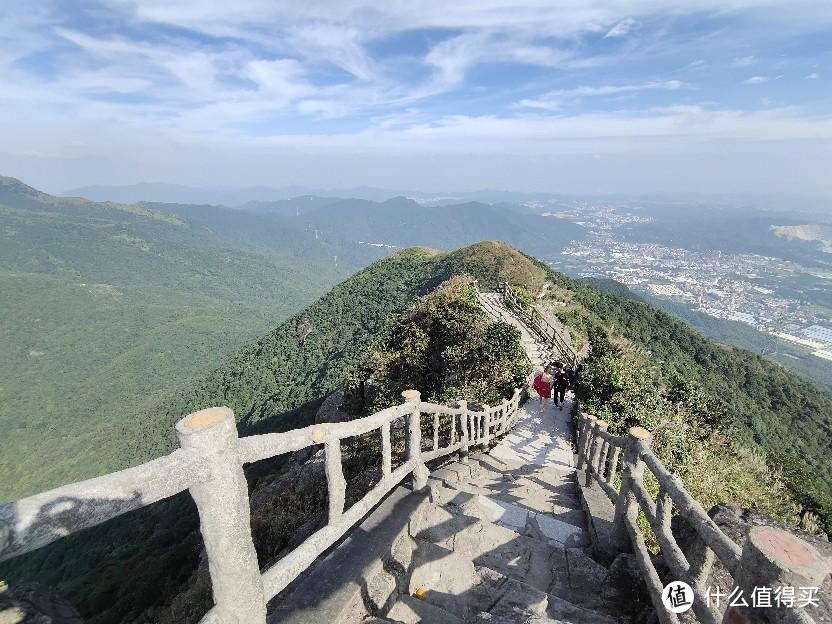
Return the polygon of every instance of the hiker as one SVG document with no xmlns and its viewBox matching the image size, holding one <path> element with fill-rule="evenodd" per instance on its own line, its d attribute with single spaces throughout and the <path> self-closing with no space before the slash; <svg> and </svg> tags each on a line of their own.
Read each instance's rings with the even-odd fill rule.
<svg viewBox="0 0 832 624">
<path fill-rule="evenodd" d="M 545 407 L 547 400 L 551 397 L 552 389 L 552 384 L 554 380 L 552 374 L 552 369 L 548 366 L 546 366 L 543 372 L 535 376 L 533 383 L 533 387 L 538 394 L 540 407 L 541 411 Z"/>
<path fill-rule="evenodd" d="M 555 373 L 553 382 L 554 388 L 554 404 L 561 412 L 563 409 L 563 405 L 565 401 L 565 394 L 570 385 L 569 377 L 563 366 Z"/>
</svg>

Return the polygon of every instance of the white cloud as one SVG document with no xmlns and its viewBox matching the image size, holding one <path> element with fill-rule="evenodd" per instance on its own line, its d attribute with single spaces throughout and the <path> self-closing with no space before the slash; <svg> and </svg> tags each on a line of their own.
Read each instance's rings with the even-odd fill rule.
<svg viewBox="0 0 832 624">
<path fill-rule="evenodd" d="M 571 89 L 554 91 L 544 94 L 536 99 L 523 99 L 516 105 L 522 107 L 535 108 L 547 110 L 557 110 L 561 108 L 564 101 L 568 99 L 591 96 L 611 96 L 625 94 L 633 94 L 641 91 L 658 90 L 676 90 L 688 86 L 678 80 L 670 80 L 666 81 L 654 81 L 633 85 L 617 85 L 581 86 Z"/>
<path fill-rule="evenodd" d="M 636 20 L 632 18 L 627 18 L 618 23 L 605 34 L 604 38 L 613 38 L 626 36 L 637 24 Z"/>
<path fill-rule="evenodd" d="M 258 85 L 260 91 L 270 97 L 275 97 L 285 101 L 291 101 L 311 94 L 315 91 L 306 80 L 304 66 L 295 59 L 281 59 L 268 61 L 263 60 L 249 61 L 244 70 L 244 74 Z"/>
<path fill-rule="evenodd" d="M 66 155 L 81 162 L 96 132 L 120 138 L 121 153 L 98 142 L 96 157 L 114 163 L 96 171 L 114 171 L 133 141 L 145 146 L 145 162 L 153 162 L 153 140 L 162 152 L 171 140 L 184 146 L 214 140 L 218 153 L 286 147 L 321 155 L 333 146 L 345 154 L 390 148 L 399 153 L 488 149 L 495 155 L 511 146 L 508 154 L 543 153 L 554 143 L 607 140 L 624 148 L 645 140 L 786 140 L 828 136 L 828 120 L 813 102 L 816 118 L 803 117 L 800 109 L 769 108 L 766 118 L 742 109 L 757 109 L 761 91 L 748 89 L 734 110 L 720 110 L 712 76 L 728 66 L 751 67 L 770 55 L 767 45 L 788 39 L 791 33 L 816 32 L 832 26 L 827 0 L 678 0 L 633 0 L 624 4 L 597 0 L 480 0 L 474 3 L 332 0 L 304 4 L 282 0 L 238 0 L 232 9 L 222 0 L 110 0 L 107 10 L 122 14 L 104 30 L 84 25 L 81 11 L 64 3 L 5 0 L 0 32 L 5 54 L 0 60 L 0 135 L 17 153 Z M 771 67 L 771 76 L 751 76 L 746 84 L 772 83 L 762 91 L 774 98 L 775 71 L 816 70 L 804 78 L 817 80 L 822 69 L 796 50 L 788 70 Z M 660 80 L 669 67 L 695 71 L 696 81 Z M 686 106 L 651 109 L 646 91 Z M 616 111 L 572 113 L 573 108 L 600 103 Z M 137 167 L 126 175 L 141 176 L 144 169 Z M 700 104 L 688 105 L 694 92 Z M 653 59 L 669 59 L 660 68 Z"/>
</svg>

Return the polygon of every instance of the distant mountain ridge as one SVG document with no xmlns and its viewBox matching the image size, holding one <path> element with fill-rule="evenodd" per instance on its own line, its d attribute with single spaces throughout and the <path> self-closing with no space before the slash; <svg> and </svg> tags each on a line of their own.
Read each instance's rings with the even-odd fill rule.
<svg viewBox="0 0 832 624">
<path fill-rule="evenodd" d="M 233 188 L 221 187 L 198 187 L 157 182 L 143 182 L 135 184 L 118 186 L 94 185 L 79 187 L 63 191 L 60 195 L 66 197 L 81 197 L 96 201 L 114 201 L 127 203 L 148 202 L 224 205 L 231 207 L 240 207 L 250 202 L 275 202 L 294 199 L 300 196 L 334 197 L 340 199 L 362 199 L 379 202 L 398 196 L 404 196 L 416 199 L 422 204 L 435 206 L 474 201 L 489 203 L 519 203 L 532 200 L 553 199 L 559 195 L 546 192 L 521 192 L 497 190 L 489 190 L 446 192 L 431 192 L 358 186 L 349 189 L 317 188 L 298 186 L 273 187 L 259 186 Z"/>
<path fill-rule="evenodd" d="M 383 202 L 358 199 L 325 199 L 309 196 L 269 205 L 248 205 L 269 218 L 282 220 L 288 218 L 307 224 L 326 239 L 346 248 L 352 245 L 383 245 L 395 248 L 425 245 L 449 251 L 481 240 L 499 239 L 530 254 L 545 257 L 557 252 L 574 239 L 582 239 L 586 234 L 585 228 L 570 221 L 550 216 L 542 216 L 515 206 L 511 207 L 474 202 L 437 206 L 426 206 L 404 196 L 393 197 Z"/>
</svg>

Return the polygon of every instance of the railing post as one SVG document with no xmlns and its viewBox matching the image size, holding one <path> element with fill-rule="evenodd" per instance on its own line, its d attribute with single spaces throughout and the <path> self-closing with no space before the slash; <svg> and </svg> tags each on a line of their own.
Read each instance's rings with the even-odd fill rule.
<svg viewBox="0 0 832 624">
<path fill-rule="evenodd" d="M 402 396 L 406 404 L 410 406 L 409 431 L 407 449 L 407 461 L 414 460 L 415 464 L 413 470 L 413 487 L 414 491 L 426 487 L 429 472 L 422 459 L 421 452 L 421 414 L 420 410 L 421 396 L 419 390 L 407 390 L 402 392 Z"/>
<path fill-rule="evenodd" d="M 587 414 L 582 414 L 578 443 L 578 456 L 577 469 L 580 470 L 584 469 L 587 461 L 587 454 L 588 446 L 591 440 L 592 430 L 593 424 L 596 419 L 595 417 Z"/>
<path fill-rule="evenodd" d="M 207 554 L 217 619 L 224 624 L 265 624 L 266 612 L 263 585 L 251 533 L 248 490 L 239 454 L 237 429 L 232 410 L 227 407 L 214 407 L 190 414 L 176 424 L 176 433 L 181 448 L 205 458 L 209 473 L 206 480 L 189 488 L 198 509 L 201 530 Z"/>
<path fill-rule="evenodd" d="M 482 404 L 481 408 L 482 410 L 481 422 L 483 434 L 482 436 L 480 445 L 483 452 L 487 452 L 490 436 L 489 432 L 490 420 L 489 410 L 491 409 L 487 404 Z"/>
<path fill-rule="evenodd" d="M 609 441 L 603 440 L 601 445 L 601 449 L 598 461 L 597 470 L 601 478 L 606 481 L 607 480 L 606 473 L 606 468 L 610 445 Z M 606 422 L 605 426 L 602 430 L 607 432 Z"/>
<path fill-rule="evenodd" d="M 622 475 L 622 483 L 613 521 L 612 538 L 614 545 L 619 552 L 632 552 L 632 546 L 625 522 L 625 517 L 629 517 L 634 526 L 638 518 L 639 505 L 629 484 L 633 482 L 643 482 L 645 466 L 641 458 L 643 454 L 649 451 L 652 441 L 652 434 L 644 428 L 636 427 L 630 429 L 625 451 Z"/>
<path fill-rule="evenodd" d="M 597 432 L 608 430 L 608 424 L 604 421 L 596 419 L 593 423 L 591 433 L 591 443 L 588 461 L 585 470 L 585 487 L 591 487 L 593 482 L 592 475 L 593 470 L 600 474 L 600 461 L 601 451 L 604 441 Z"/>
<path fill-rule="evenodd" d="M 613 451 L 609 461 L 609 470 L 608 474 L 606 478 L 607 483 L 613 484 L 617 473 L 618 462 L 620 454 L 621 449 L 617 446 L 613 446 Z"/>
<path fill-rule="evenodd" d="M 341 440 L 336 438 L 325 443 L 325 471 L 328 487 L 329 511 L 329 524 L 335 524 L 341 517 L 344 511 L 346 496 L 346 482 L 343 471 L 341 445 Z"/>
<path fill-rule="evenodd" d="M 465 411 L 459 415 L 460 421 L 460 433 L 461 439 L 460 458 L 460 462 L 464 464 L 469 464 L 469 438 L 470 422 L 469 413 L 467 409 L 467 401 L 465 400 L 458 401 L 458 407 Z"/>
<path fill-rule="evenodd" d="M 382 448 L 382 471 L 383 479 L 386 480 L 391 477 L 392 469 L 392 458 L 391 431 L 390 422 L 385 422 L 382 426 L 381 430 Z"/>
<path fill-rule="evenodd" d="M 797 607 L 800 602 L 800 588 L 819 588 L 829 573 L 826 563 L 814 547 L 788 532 L 769 526 L 756 526 L 751 528 L 742 552 L 739 568 L 734 580 L 736 587 L 742 590 L 742 594 L 749 606 L 754 604 L 752 597 L 757 588 L 770 588 L 771 606 L 754 608 L 729 606 L 724 615 L 723 622 L 732 624 L 740 622 L 744 623 L 769 622 L 776 624 L 788 624 L 813 621 L 807 612 Z M 772 594 L 778 588 L 794 588 L 793 606 L 777 605 Z"/>
</svg>

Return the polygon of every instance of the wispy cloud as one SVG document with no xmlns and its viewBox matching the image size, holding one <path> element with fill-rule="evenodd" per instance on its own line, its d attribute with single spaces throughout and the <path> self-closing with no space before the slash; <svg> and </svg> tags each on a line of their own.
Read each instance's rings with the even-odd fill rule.
<svg viewBox="0 0 832 624">
<path fill-rule="evenodd" d="M 238 0 L 233 8 L 214 0 L 121 0 L 95 5 L 7 0 L 0 28 L 5 53 L 0 59 L 0 158 L 4 153 L 54 155 L 86 162 L 95 144 L 97 162 L 122 162 L 131 142 L 162 151 L 207 142 L 236 151 L 278 146 L 323 153 L 333 144 L 345 151 L 382 148 L 456 151 L 458 144 L 475 151 L 479 141 L 524 154 L 524 145 L 542 145 L 547 141 L 613 138 L 622 146 L 657 137 L 684 137 L 794 140 L 825 135 L 832 110 L 775 73 L 803 76 L 806 68 L 817 69 L 798 82 L 808 94 L 821 73 L 820 49 L 802 35 L 832 29 L 827 0 L 796 0 L 788 6 L 767 0 L 710 0 L 553 3 L 549 0 L 486 0 L 470 3 L 424 0 L 418 3 L 329 0 L 307 4 L 258 0 Z M 727 106 L 726 81 L 768 85 L 763 89 L 735 89 Z M 119 152 L 91 139 L 95 132 L 112 138 Z M 779 69 L 774 61 L 788 51 L 788 69 Z M 743 80 L 743 67 L 762 73 Z M 767 117 L 757 114 L 764 93 Z M 796 102 L 793 109 L 778 108 L 776 102 Z"/>
<path fill-rule="evenodd" d="M 678 80 L 669 80 L 665 81 L 652 81 L 640 84 L 620 85 L 582 86 L 571 89 L 552 91 L 536 99 L 523 99 L 516 106 L 531 108 L 537 108 L 547 110 L 559 110 L 565 100 L 584 97 L 603 96 L 610 96 L 656 90 L 676 90 L 688 86 Z"/>
<path fill-rule="evenodd" d="M 636 20 L 632 18 L 628 18 L 621 21 L 614 26 L 605 34 L 604 38 L 614 38 L 626 36 L 637 24 Z"/>
</svg>

